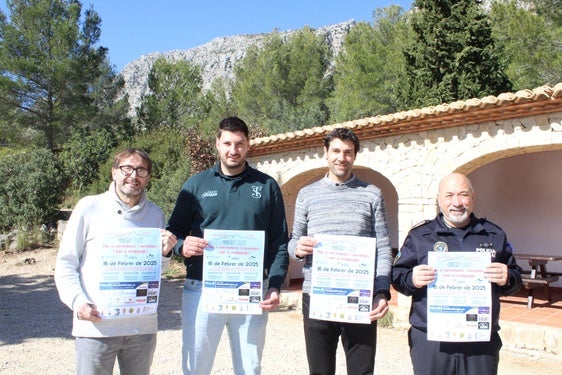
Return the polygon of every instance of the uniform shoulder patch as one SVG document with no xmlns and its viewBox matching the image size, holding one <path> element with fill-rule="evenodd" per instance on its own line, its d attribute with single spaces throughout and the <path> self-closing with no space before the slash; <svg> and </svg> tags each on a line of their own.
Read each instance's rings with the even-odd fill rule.
<svg viewBox="0 0 562 375">
<path fill-rule="evenodd" d="M 414 229 L 422 226 L 431 222 L 433 220 L 424 220 L 418 223 L 411 227 L 413 228 L 410 229 Z"/>
</svg>

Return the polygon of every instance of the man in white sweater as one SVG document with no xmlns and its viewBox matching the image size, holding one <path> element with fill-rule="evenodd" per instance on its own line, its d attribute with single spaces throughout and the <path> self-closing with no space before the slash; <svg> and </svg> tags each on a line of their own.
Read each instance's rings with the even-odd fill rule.
<svg viewBox="0 0 562 375">
<path fill-rule="evenodd" d="M 145 188 L 151 176 L 152 162 L 147 153 L 140 149 L 127 149 L 115 155 L 112 170 L 113 181 L 108 191 L 102 194 L 82 198 L 75 207 L 65 230 L 58 253 L 55 271 L 55 282 L 61 299 L 73 312 L 73 325 L 72 334 L 76 337 L 77 373 L 92 375 L 112 374 L 116 357 L 118 359 L 121 375 L 130 375 L 149 374 L 156 343 L 157 323 L 157 314 L 155 309 L 148 313 L 128 312 L 118 317 L 108 315 L 97 306 L 95 298 L 99 298 L 101 281 L 99 276 L 102 272 L 102 258 L 108 250 L 103 248 L 104 236 L 109 232 L 125 228 L 160 228 L 163 256 L 170 256 L 172 247 L 178 242 L 173 234 L 163 229 L 165 224 L 163 213 L 159 207 L 146 198 Z M 122 260 L 123 265 L 130 263 Z"/>
</svg>

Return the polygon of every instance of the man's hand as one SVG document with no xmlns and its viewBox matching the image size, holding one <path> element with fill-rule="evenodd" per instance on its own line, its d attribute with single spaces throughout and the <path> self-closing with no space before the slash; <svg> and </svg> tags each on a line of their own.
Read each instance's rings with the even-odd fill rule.
<svg viewBox="0 0 562 375">
<path fill-rule="evenodd" d="M 389 310 L 388 300 L 387 300 L 385 296 L 381 294 L 377 294 L 374 299 L 373 302 L 373 308 L 369 314 L 370 320 L 373 321 L 378 320 L 384 317 Z"/>
<path fill-rule="evenodd" d="M 499 262 L 489 263 L 484 272 L 484 275 L 488 281 L 495 283 L 499 286 L 503 286 L 507 285 L 509 277 L 508 269 L 507 265 Z"/>
<path fill-rule="evenodd" d="M 175 235 L 167 230 L 163 229 L 161 230 L 162 248 L 162 254 L 163 256 L 167 256 L 169 255 L 173 248 L 177 243 L 177 239 Z"/>
<path fill-rule="evenodd" d="M 259 303 L 260 307 L 264 310 L 269 311 L 273 310 L 278 307 L 280 300 L 280 294 L 278 289 L 274 288 L 269 288 L 267 292 L 266 293 L 264 300 Z"/>
<path fill-rule="evenodd" d="M 189 236 L 184 239 L 182 250 L 182 254 L 185 258 L 189 258 L 193 256 L 202 256 L 204 249 L 208 246 L 208 242 L 200 237 Z"/>
<path fill-rule="evenodd" d="M 91 303 L 83 303 L 79 308 L 76 313 L 77 316 L 79 320 L 83 320 L 95 322 L 98 322 L 102 320 L 101 317 L 100 313 L 95 305 Z"/>
<path fill-rule="evenodd" d="M 317 242 L 313 237 L 303 236 L 297 241 L 297 244 L 295 250 L 295 255 L 299 258 L 303 258 L 313 253 L 314 247 L 317 243 Z"/>
<path fill-rule="evenodd" d="M 431 283 L 435 280 L 436 272 L 434 268 L 424 264 L 414 266 L 412 274 L 412 281 L 415 287 L 418 288 L 429 285 Z"/>
</svg>

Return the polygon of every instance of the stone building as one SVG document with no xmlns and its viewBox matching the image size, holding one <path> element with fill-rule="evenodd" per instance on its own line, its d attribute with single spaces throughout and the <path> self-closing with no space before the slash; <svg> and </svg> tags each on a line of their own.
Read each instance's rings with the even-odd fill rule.
<svg viewBox="0 0 562 375">
<path fill-rule="evenodd" d="M 562 83 L 548 86 L 446 104 L 297 131 L 253 140 L 249 162 L 275 178 L 281 187 L 285 200 L 289 230 L 292 226 L 294 202 L 300 188 L 320 178 L 328 169 L 323 154 L 323 136 L 336 127 L 348 127 L 354 130 L 361 140 L 361 148 L 355 163 L 355 172 L 359 177 L 380 187 L 384 194 L 393 249 L 399 248 L 410 228 L 421 220 L 434 218 L 437 211 L 436 197 L 439 181 L 446 173 L 457 172 L 467 174 L 472 181 L 477 194 L 475 212 L 477 216 L 486 217 L 500 225 L 506 232 L 515 252 L 562 255 L 562 104 Z M 300 279 L 301 264 L 292 261 L 288 278 Z M 562 262 L 551 262 L 548 267 L 550 272 L 562 272 Z M 560 281 L 553 286 L 562 286 Z"/>
</svg>

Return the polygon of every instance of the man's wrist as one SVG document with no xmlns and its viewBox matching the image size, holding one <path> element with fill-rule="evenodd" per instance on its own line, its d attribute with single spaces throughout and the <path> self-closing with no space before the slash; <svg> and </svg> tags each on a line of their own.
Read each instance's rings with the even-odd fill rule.
<svg viewBox="0 0 562 375">
<path fill-rule="evenodd" d="M 376 293 L 376 295 L 380 295 L 384 296 L 389 302 L 391 299 L 391 295 L 389 291 L 387 290 L 378 290 Z"/>
</svg>

